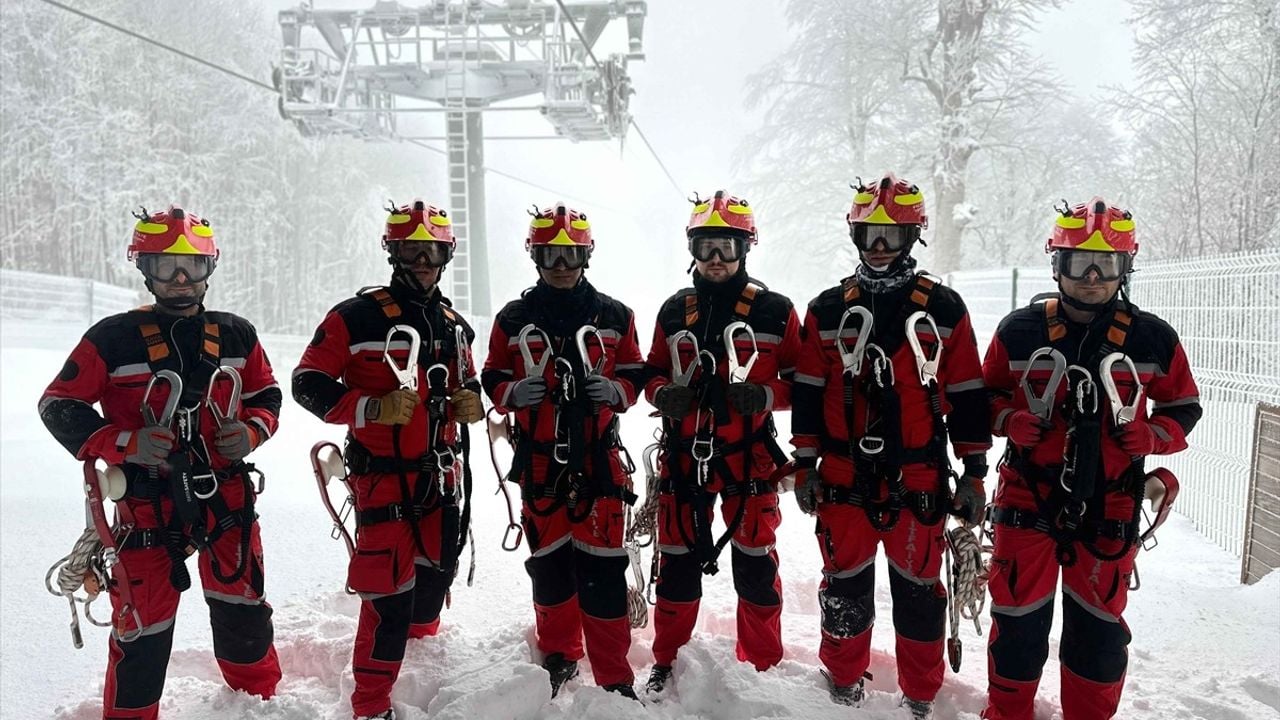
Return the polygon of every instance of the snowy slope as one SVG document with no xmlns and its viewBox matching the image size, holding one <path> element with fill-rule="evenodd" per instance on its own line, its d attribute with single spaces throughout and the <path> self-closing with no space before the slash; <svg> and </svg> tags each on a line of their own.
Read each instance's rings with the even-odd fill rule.
<svg viewBox="0 0 1280 720">
<path fill-rule="evenodd" d="M 394 698 L 403 718 L 539 719 L 688 718 L 904 718 L 894 704 L 896 687 L 887 585 L 879 588 L 872 699 L 861 713 L 829 703 L 817 665 L 819 556 L 811 534 L 812 524 L 786 499 L 779 545 L 784 583 L 786 661 L 763 674 L 733 660 L 734 598 L 728 572 L 708 579 L 698 633 L 677 664 L 675 697 L 644 707 L 576 680 L 553 702 L 542 670 L 530 662 L 532 615 L 524 549 L 506 554 L 498 546 L 506 519 L 482 445 L 476 458 L 478 569 L 474 587 L 457 582 L 440 637 L 411 642 Z M 351 683 L 348 665 L 358 603 L 341 591 L 346 553 L 331 539 L 305 456 L 312 442 L 341 435 L 289 403 L 278 436 L 252 458 L 269 474 L 260 508 L 267 558 L 267 592 L 276 609 L 277 643 L 286 675 L 276 698 L 266 703 L 224 688 L 213 660 L 204 606 L 197 591 L 183 597 L 162 715 L 175 720 L 348 718 Z M 77 464 L 49 437 L 34 414 L 39 392 L 60 365 L 67 351 L 23 350 L 4 344 L 0 393 L 0 622 L 0 718 L 98 718 L 107 631 L 86 626 L 86 648 L 76 652 L 69 643 L 67 605 L 43 590 L 43 573 L 66 550 L 84 525 Z M 1140 561 L 1143 588 L 1132 596 L 1127 617 L 1135 633 L 1129 679 L 1120 715 L 1125 718 L 1202 718 L 1209 720 L 1280 718 L 1280 573 L 1252 587 L 1238 586 L 1238 561 L 1201 538 L 1183 518 L 1174 516 L 1163 532 L 1160 548 Z M 949 673 L 938 703 L 938 720 L 974 720 L 982 707 L 985 679 L 984 639 L 964 628 L 966 663 L 959 677 Z M 1057 718 L 1056 646 L 1047 670 L 1037 717 Z M 627 443 L 637 458 L 654 424 L 634 411 L 625 417 Z M 648 675 L 652 630 L 637 631 L 630 658 L 641 680 Z M 287 377 L 296 357 L 275 356 L 279 376 Z"/>
</svg>

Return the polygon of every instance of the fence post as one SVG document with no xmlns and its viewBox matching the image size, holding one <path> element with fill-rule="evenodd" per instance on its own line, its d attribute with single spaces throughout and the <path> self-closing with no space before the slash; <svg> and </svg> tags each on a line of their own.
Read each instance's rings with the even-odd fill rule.
<svg viewBox="0 0 1280 720">
<path fill-rule="evenodd" d="M 1018 295 L 1018 290 L 1019 268 L 1013 267 L 1011 273 L 1011 305 L 1010 310 L 1011 312 L 1019 308 Z"/>
</svg>

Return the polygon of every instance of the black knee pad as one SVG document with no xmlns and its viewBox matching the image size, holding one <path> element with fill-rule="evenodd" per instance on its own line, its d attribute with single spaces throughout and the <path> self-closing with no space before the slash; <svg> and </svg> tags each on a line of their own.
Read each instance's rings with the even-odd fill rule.
<svg viewBox="0 0 1280 720">
<path fill-rule="evenodd" d="M 1032 681 L 1039 678 L 1048 655 L 1048 639 L 1052 622 L 1053 602 L 1051 597 L 1042 607 L 1023 615 L 1009 615 L 992 610 L 992 619 L 998 630 L 997 638 L 989 648 L 997 676 L 1016 681 Z"/>
<path fill-rule="evenodd" d="M 939 594 L 941 589 L 936 582 L 924 584 L 909 579 L 891 567 L 889 572 L 894 628 L 898 634 L 910 640 L 922 642 L 932 642 L 941 639 L 945 633 L 946 597 Z"/>
<path fill-rule="evenodd" d="M 409 629 L 413 606 L 413 592 L 409 591 L 372 600 L 372 604 L 379 617 L 378 625 L 374 629 L 374 645 L 371 657 L 379 661 L 398 662 L 403 660 Z"/>
<path fill-rule="evenodd" d="M 1060 644 L 1060 659 L 1063 665 L 1077 675 L 1088 680 L 1101 683 L 1117 682 L 1123 678 L 1127 665 L 1127 647 L 1132 638 L 1130 632 L 1120 622 L 1111 622 L 1095 616 L 1085 607 L 1069 595 L 1064 595 L 1063 606 L 1063 632 Z"/>
<path fill-rule="evenodd" d="M 701 568 L 694 554 L 690 552 L 682 554 L 663 554 L 656 589 L 658 597 L 675 602 L 692 602 L 701 598 L 702 593 L 701 576 Z"/>
<path fill-rule="evenodd" d="M 249 664 L 259 661 L 269 652 L 273 639 L 272 608 L 264 604 L 250 605 L 230 603 L 215 598 L 206 598 L 210 613 L 214 655 L 218 659 L 240 664 Z"/>
<path fill-rule="evenodd" d="M 161 698 L 172 645 L 173 626 L 161 632 L 143 636 L 129 642 L 116 641 L 124 655 L 115 666 L 116 680 L 116 696 L 113 700 L 116 709 L 144 708 L 158 702 Z"/>
<path fill-rule="evenodd" d="M 627 614 L 626 583 L 626 572 L 629 562 L 626 555 L 610 556 L 600 556 L 577 550 L 574 555 L 578 594 L 580 608 L 585 614 L 595 618 L 608 619 L 623 617 Z"/>
<path fill-rule="evenodd" d="M 452 580 L 452 574 L 430 566 L 419 564 L 416 568 L 416 584 L 413 592 L 414 600 L 412 618 L 414 624 L 430 623 L 439 617 Z"/>
<path fill-rule="evenodd" d="M 525 567 L 532 581 L 534 603 L 543 606 L 555 606 L 567 601 L 577 592 L 572 544 L 568 543 L 545 555 L 531 557 L 525 561 Z"/>
<path fill-rule="evenodd" d="M 829 579 L 827 587 L 819 592 L 822 617 L 822 628 L 828 634 L 836 638 L 846 638 L 856 636 L 871 627 L 875 617 L 874 594 L 874 564 L 870 564 L 855 576 Z"/>
<path fill-rule="evenodd" d="M 756 605 L 770 607 L 780 605 L 781 600 L 773 585 L 777 578 L 777 568 L 772 557 L 768 555 L 754 555 L 743 552 L 736 547 L 732 547 L 731 556 L 735 590 L 741 599 Z"/>
</svg>

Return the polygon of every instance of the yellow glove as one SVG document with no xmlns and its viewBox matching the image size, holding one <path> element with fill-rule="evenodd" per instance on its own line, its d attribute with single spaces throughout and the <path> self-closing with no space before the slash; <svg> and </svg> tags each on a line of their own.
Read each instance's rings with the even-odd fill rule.
<svg viewBox="0 0 1280 720">
<path fill-rule="evenodd" d="M 369 398 L 365 408 L 365 419 L 371 422 L 384 425 L 404 425 L 410 422 L 415 408 L 420 404 L 420 399 L 416 392 L 402 387 L 378 398 Z"/>
<path fill-rule="evenodd" d="M 456 391 L 450 396 L 455 420 L 459 422 L 468 424 L 478 422 L 484 418 L 484 411 L 482 402 L 479 394 L 471 390 L 463 388 Z"/>
</svg>

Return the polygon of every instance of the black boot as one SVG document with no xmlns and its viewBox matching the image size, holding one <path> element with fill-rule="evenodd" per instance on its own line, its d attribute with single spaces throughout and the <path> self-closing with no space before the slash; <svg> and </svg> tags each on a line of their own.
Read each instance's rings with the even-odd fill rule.
<svg viewBox="0 0 1280 720">
<path fill-rule="evenodd" d="M 822 675 L 826 678 L 832 703 L 854 707 L 859 707 L 865 699 L 864 679 L 860 679 L 853 684 L 844 686 L 836 685 L 831 677 L 826 671 L 822 671 Z"/>
<path fill-rule="evenodd" d="M 638 701 L 638 697 L 632 684 L 626 683 L 620 683 L 603 686 L 605 691 L 619 694 L 630 699 Z"/>
<path fill-rule="evenodd" d="M 655 664 L 652 669 L 646 685 L 646 691 L 650 694 L 657 695 L 664 692 L 668 683 L 672 679 L 673 671 L 672 666 Z"/>
<path fill-rule="evenodd" d="M 928 701 L 914 700 L 904 695 L 899 706 L 905 706 L 911 711 L 913 720 L 932 720 L 933 716 L 933 701 Z"/>
<path fill-rule="evenodd" d="M 553 698 L 557 695 L 564 683 L 578 675 L 578 666 L 577 661 L 567 660 L 562 653 L 552 653 L 544 659 L 542 667 L 547 670 L 550 676 L 550 682 Z"/>
</svg>

